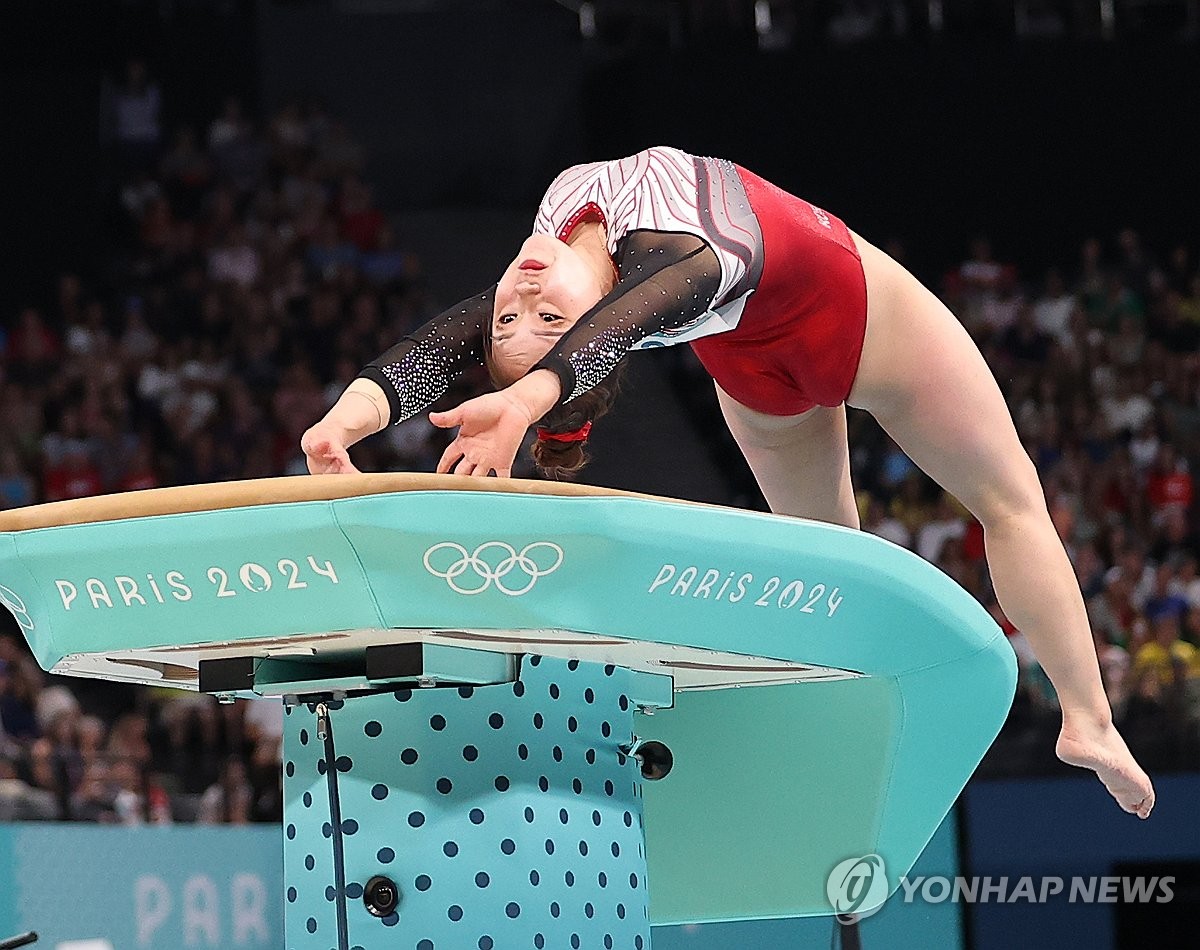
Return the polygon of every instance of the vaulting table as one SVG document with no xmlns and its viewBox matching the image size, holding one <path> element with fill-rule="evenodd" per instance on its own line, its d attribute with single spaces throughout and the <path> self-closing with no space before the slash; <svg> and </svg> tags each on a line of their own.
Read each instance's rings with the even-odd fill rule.
<svg viewBox="0 0 1200 950">
<path fill-rule="evenodd" d="M 286 713 L 284 742 L 286 943 L 292 950 L 647 948 L 652 924 L 831 914 L 825 886 L 832 868 L 848 858 L 876 854 L 885 862 L 890 892 L 912 865 L 990 744 L 1009 709 L 1016 679 L 1013 653 L 987 612 L 946 576 L 908 551 L 865 533 L 794 519 L 557 483 L 407 474 L 283 478 L 147 491 L 44 505 L 0 514 L 0 594 L 44 668 L 57 673 L 210 692 L 222 697 L 282 697 Z"/>
</svg>

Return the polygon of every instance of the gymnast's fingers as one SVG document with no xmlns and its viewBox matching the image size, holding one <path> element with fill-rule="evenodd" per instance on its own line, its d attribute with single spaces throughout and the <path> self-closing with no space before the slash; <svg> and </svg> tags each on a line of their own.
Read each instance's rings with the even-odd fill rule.
<svg viewBox="0 0 1200 950">
<path fill-rule="evenodd" d="M 314 475 L 336 473 L 341 471 L 337 458 L 326 454 L 316 454 L 306 456 L 307 467 L 310 473 Z"/>
<path fill-rule="evenodd" d="M 322 474 L 328 471 L 328 465 L 330 453 L 330 442 L 326 439 L 309 440 L 307 434 L 301 442 L 301 448 L 305 454 L 308 467 L 311 474 Z"/>
<path fill-rule="evenodd" d="M 464 456 L 454 468 L 454 474 L 459 475 L 467 475 L 472 473 L 476 464 Z"/>
<path fill-rule="evenodd" d="M 463 456 L 463 452 L 459 445 L 457 438 L 447 446 L 437 466 L 436 471 L 443 474 L 450 472 L 456 460 Z"/>
<path fill-rule="evenodd" d="M 327 471 L 334 473 L 349 473 L 357 471 L 351 462 L 347 451 L 342 447 L 334 446 L 324 455 L 328 465 Z"/>
<path fill-rule="evenodd" d="M 433 425 L 443 428 L 448 428 L 461 425 L 463 420 L 463 414 L 461 405 L 450 410 L 442 412 L 429 412 L 429 419 Z"/>
</svg>

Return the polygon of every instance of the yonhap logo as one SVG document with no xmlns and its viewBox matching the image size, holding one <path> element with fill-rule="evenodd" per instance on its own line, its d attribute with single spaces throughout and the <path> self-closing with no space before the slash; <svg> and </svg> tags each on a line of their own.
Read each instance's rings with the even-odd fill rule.
<svg viewBox="0 0 1200 950">
<path fill-rule="evenodd" d="M 826 893 L 830 904 L 838 915 L 856 915 L 861 918 L 871 915 L 881 908 L 888 895 L 888 883 L 883 859 L 878 854 L 869 854 L 861 857 L 847 859 L 834 867 L 827 880 Z"/>
<path fill-rule="evenodd" d="M 539 578 L 554 573 L 562 563 L 565 554 L 559 545 L 546 541 L 532 542 L 518 551 L 510 544 L 500 541 L 490 541 L 481 544 L 472 551 L 455 542 L 443 542 L 432 546 L 424 553 L 423 564 L 433 576 L 445 579 L 451 590 L 461 595 L 476 595 L 494 587 L 507 596 L 519 596 L 530 592 Z"/>
</svg>

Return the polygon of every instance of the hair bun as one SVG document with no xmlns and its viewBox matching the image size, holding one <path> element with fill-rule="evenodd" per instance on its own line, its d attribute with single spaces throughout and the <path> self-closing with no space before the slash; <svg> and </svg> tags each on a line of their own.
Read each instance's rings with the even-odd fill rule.
<svg viewBox="0 0 1200 950">
<path fill-rule="evenodd" d="M 543 475 L 554 480 L 568 479 L 575 475 L 588 460 L 582 442 L 557 442 L 538 439 L 534 442 L 531 450 L 536 465 Z"/>
</svg>

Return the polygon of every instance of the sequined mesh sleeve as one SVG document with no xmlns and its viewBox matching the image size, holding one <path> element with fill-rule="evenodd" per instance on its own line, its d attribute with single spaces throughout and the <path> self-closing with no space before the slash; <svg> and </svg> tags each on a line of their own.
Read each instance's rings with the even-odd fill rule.
<svg viewBox="0 0 1200 950">
<path fill-rule="evenodd" d="M 649 335 L 668 337 L 688 330 L 708 311 L 720 288 L 721 270 L 717 256 L 710 246 L 695 235 L 652 231 L 634 231 L 620 242 L 615 256 L 620 278 L 614 289 L 579 319 L 535 369 L 550 369 L 559 376 L 562 388 L 560 403 L 573 399 L 596 385 L 615 369 L 621 358 Z"/>
<path fill-rule="evenodd" d="M 359 376 L 377 383 L 387 395 L 390 408 L 389 424 L 396 424 L 414 415 L 434 402 L 447 391 L 451 382 L 469 367 L 483 365 L 483 330 L 492 317 L 495 285 L 485 292 L 469 298 L 439 315 L 392 347 L 360 372 Z"/>
</svg>

